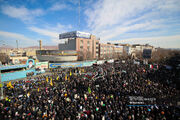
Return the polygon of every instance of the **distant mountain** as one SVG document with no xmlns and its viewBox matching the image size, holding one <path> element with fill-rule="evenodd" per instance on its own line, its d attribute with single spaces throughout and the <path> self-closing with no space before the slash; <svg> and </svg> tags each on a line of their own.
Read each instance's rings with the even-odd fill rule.
<svg viewBox="0 0 180 120">
<path fill-rule="evenodd" d="M 2 45 L 4 46 L 0 46 L 0 50 L 3 49 L 11 49 L 15 48 L 9 45 Z"/>
<path fill-rule="evenodd" d="M 43 46 L 44 49 L 53 50 L 58 50 L 58 46 Z"/>
<path fill-rule="evenodd" d="M 43 46 L 42 48 L 44 49 L 51 50 L 58 50 L 58 46 Z M 39 46 L 32 46 L 24 48 L 25 49 L 39 49 Z"/>
</svg>

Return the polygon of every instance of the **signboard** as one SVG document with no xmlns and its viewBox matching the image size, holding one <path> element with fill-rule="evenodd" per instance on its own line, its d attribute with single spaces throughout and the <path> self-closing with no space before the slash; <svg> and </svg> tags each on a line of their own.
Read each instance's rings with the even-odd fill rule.
<svg viewBox="0 0 180 120">
<path fill-rule="evenodd" d="M 48 62 L 37 62 L 36 65 L 36 69 L 40 69 L 42 71 L 48 68 Z"/>
<path fill-rule="evenodd" d="M 49 68 L 56 68 L 61 67 L 62 68 L 75 67 L 81 67 L 92 66 L 95 62 L 96 64 L 96 60 L 92 61 L 82 62 L 80 62 L 65 63 L 49 63 Z"/>
<path fill-rule="evenodd" d="M 59 34 L 59 39 L 72 38 L 78 37 L 83 38 L 88 38 L 89 39 L 91 34 L 89 33 L 82 32 L 78 31 L 73 31 L 71 32 L 70 32 Z"/>
<path fill-rule="evenodd" d="M 111 59 L 106 62 L 110 63 L 113 63 L 114 61 L 114 59 Z"/>
<path fill-rule="evenodd" d="M 61 67 L 62 68 L 75 67 L 82 67 L 84 65 L 81 63 L 50 63 L 49 66 L 49 68 L 56 68 Z"/>
<path fill-rule="evenodd" d="M 97 61 L 98 66 L 100 64 L 102 64 L 106 61 L 104 60 L 101 60 Z"/>
<path fill-rule="evenodd" d="M 59 39 L 71 38 L 76 37 L 76 31 L 72 31 L 74 32 L 71 32 L 59 34 Z"/>
<path fill-rule="evenodd" d="M 152 50 L 150 49 L 144 49 L 143 52 L 143 58 L 146 59 L 151 59 Z"/>
<path fill-rule="evenodd" d="M 34 67 L 35 65 L 35 61 L 32 59 L 28 59 L 26 63 L 28 69 L 29 68 L 30 69 Z"/>
<path fill-rule="evenodd" d="M 84 38 L 88 38 L 89 40 L 90 36 L 90 33 L 88 33 L 77 31 L 77 37 Z"/>
</svg>

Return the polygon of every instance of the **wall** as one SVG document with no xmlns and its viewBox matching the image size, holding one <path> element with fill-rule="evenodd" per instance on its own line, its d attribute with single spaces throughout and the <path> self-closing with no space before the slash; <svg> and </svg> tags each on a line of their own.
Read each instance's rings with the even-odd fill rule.
<svg viewBox="0 0 180 120">
<path fill-rule="evenodd" d="M 68 40 L 67 43 L 63 44 L 65 43 L 62 44 L 57 45 L 59 46 L 59 50 L 76 50 L 76 39 L 73 38 L 72 40 Z"/>
<path fill-rule="evenodd" d="M 71 56 L 54 56 L 56 55 L 52 56 L 48 55 L 47 56 L 43 55 L 44 56 L 38 55 L 37 56 L 38 60 L 41 61 L 60 61 L 58 62 L 63 61 L 77 61 L 78 58 L 77 55 Z"/>
<path fill-rule="evenodd" d="M 49 63 L 49 68 L 55 68 L 59 67 L 63 68 L 74 67 L 81 67 L 92 66 L 95 62 L 96 64 L 96 60 L 92 61 L 88 61 L 82 62 L 76 62 L 62 63 Z"/>
<path fill-rule="evenodd" d="M 1 76 L 2 82 L 13 80 L 18 79 L 25 78 L 27 73 L 32 72 L 36 73 L 35 72 L 35 69 L 29 69 L 31 70 L 19 71 L 11 73 L 1 73 Z"/>
</svg>

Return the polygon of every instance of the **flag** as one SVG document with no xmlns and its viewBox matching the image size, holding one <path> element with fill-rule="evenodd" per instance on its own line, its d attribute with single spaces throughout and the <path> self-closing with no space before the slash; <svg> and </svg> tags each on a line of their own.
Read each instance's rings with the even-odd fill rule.
<svg viewBox="0 0 180 120">
<path fill-rule="evenodd" d="M 11 83 L 11 80 L 7 85 L 7 87 L 12 88 L 14 88 Z"/>
<path fill-rule="evenodd" d="M 1 85 L 0 83 L 0 87 L 3 87 L 2 83 Z"/>
<path fill-rule="evenodd" d="M 53 86 L 52 79 L 51 77 L 50 85 Z"/>
<path fill-rule="evenodd" d="M 89 86 L 88 89 L 88 91 L 91 95 L 91 90 Z"/>
<path fill-rule="evenodd" d="M 30 94 L 28 91 L 27 96 L 29 99 Z"/>
<path fill-rule="evenodd" d="M 65 80 L 67 80 L 67 75 L 65 75 Z"/>
<path fill-rule="evenodd" d="M 150 63 L 150 68 L 153 69 L 153 65 L 151 64 Z"/>
<path fill-rule="evenodd" d="M 56 80 L 59 80 L 59 76 L 57 76 Z"/>
<path fill-rule="evenodd" d="M 49 82 L 48 77 L 46 77 L 46 82 Z"/>
<path fill-rule="evenodd" d="M 70 70 L 70 72 L 70 77 L 72 74 Z"/>
<path fill-rule="evenodd" d="M 39 89 L 38 87 L 38 91 L 39 93 Z"/>
</svg>

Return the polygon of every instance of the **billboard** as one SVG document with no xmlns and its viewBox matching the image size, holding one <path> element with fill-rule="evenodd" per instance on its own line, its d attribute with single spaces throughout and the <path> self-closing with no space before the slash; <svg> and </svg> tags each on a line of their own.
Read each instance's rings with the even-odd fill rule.
<svg viewBox="0 0 180 120">
<path fill-rule="evenodd" d="M 28 59 L 26 63 L 28 69 L 29 68 L 30 69 L 34 67 L 35 65 L 35 61 L 32 59 Z"/>
<path fill-rule="evenodd" d="M 90 33 L 88 33 L 77 31 L 73 31 L 71 32 L 70 32 L 59 34 L 59 39 L 73 38 L 79 37 L 82 38 L 88 38 L 89 40 L 90 36 Z"/>
<path fill-rule="evenodd" d="M 42 71 L 43 71 L 48 68 L 48 62 L 37 62 L 36 65 L 36 69 L 38 69 Z"/>
<path fill-rule="evenodd" d="M 84 38 L 88 38 L 89 40 L 90 36 L 90 33 L 88 33 L 77 31 L 76 35 L 77 33 L 77 37 Z"/>
<path fill-rule="evenodd" d="M 70 32 L 59 34 L 59 39 L 72 38 L 76 37 L 76 31 L 72 31 L 74 32 Z"/>
<path fill-rule="evenodd" d="M 152 49 L 144 49 L 143 52 L 143 58 L 146 59 L 151 59 Z"/>
<path fill-rule="evenodd" d="M 69 63 L 71 62 L 67 63 L 49 63 L 49 68 L 56 68 L 61 67 L 62 68 L 75 67 L 83 67 L 92 66 L 95 62 L 96 64 L 96 60 L 92 61 L 82 62 L 77 62 Z"/>
<path fill-rule="evenodd" d="M 75 67 L 82 67 L 84 65 L 81 63 L 50 63 L 49 66 L 49 68 L 56 68 L 61 67 L 62 68 Z"/>
</svg>

